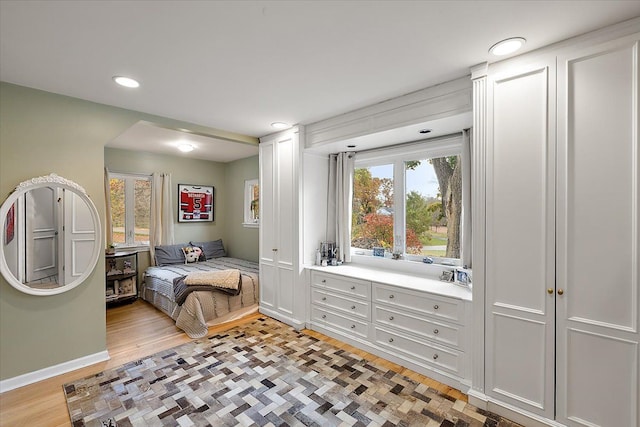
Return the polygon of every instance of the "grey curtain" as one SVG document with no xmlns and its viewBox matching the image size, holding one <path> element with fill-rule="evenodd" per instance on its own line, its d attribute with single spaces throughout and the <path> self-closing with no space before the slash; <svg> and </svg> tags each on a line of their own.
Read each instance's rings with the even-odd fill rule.
<svg viewBox="0 0 640 427">
<path fill-rule="evenodd" d="M 354 169 L 355 153 L 343 153 L 330 155 L 328 202 L 327 237 L 335 236 L 335 241 L 336 245 L 339 249 L 339 259 L 343 262 L 351 262 L 351 256 L 350 250 L 351 244 L 351 225 Z"/>
<path fill-rule="evenodd" d="M 463 209 L 461 225 L 462 232 L 461 249 L 462 247 L 461 259 L 463 266 L 472 267 L 472 251 L 471 253 L 472 243 L 471 186 L 472 167 L 471 162 L 472 155 L 471 136 L 471 129 L 467 129 L 463 131 L 462 142 L 462 153 L 461 157 L 462 165 L 462 187 Z"/>
</svg>

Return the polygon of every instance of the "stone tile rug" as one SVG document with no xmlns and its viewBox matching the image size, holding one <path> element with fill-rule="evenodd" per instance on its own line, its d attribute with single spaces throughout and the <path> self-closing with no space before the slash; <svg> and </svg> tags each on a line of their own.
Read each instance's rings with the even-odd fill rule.
<svg viewBox="0 0 640 427">
<path fill-rule="evenodd" d="M 457 400 L 390 370 L 381 368 L 359 356 L 337 348 L 325 342 L 298 332 L 286 325 L 266 317 L 223 333 L 191 342 L 65 385 L 64 390 L 73 426 L 352 426 L 497 427 L 517 427 L 515 423 L 476 408 L 462 400 Z"/>
</svg>

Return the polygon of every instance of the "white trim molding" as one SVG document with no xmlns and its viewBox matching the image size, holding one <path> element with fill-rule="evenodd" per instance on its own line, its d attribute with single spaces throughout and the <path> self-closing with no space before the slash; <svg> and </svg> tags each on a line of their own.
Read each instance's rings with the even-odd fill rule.
<svg viewBox="0 0 640 427">
<path fill-rule="evenodd" d="M 0 394 L 5 392 L 31 384 L 92 365 L 101 362 L 111 359 L 107 350 L 65 362 L 15 377 L 0 381 Z"/>
</svg>

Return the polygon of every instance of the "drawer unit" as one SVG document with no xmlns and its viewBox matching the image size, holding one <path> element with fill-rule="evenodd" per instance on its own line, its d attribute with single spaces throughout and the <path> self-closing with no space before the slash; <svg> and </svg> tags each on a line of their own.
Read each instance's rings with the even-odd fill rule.
<svg viewBox="0 0 640 427">
<path fill-rule="evenodd" d="M 458 300 L 441 298 L 423 293 L 414 292 L 396 287 L 374 283 L 373 286 L 373 299 L 375 303 L 380 303 L 389 305 L 401 309 L 407 309 L 463 324 L 464 320 L 464 303 Z"/>
<path fill-rule="evenodd" d="M 464 377 L 464 353 L 448 348 L 439 346 L 431 342 L 409 337 L 396 332 L 392 332 L 376 326 L 373 331 L 375 344 L 388 348 L 391 353 L 401 352 L 413 359 L 423 362 L 461 377 Z"/>
<path fill-rule="evenodd" d="M 376 305 L 373 311 L 373 322 L 377 325 L 385 325 L 418 335 L 424 338 L 446 345 L 451 346 L 459 350 L 464 350 L 464 327 L 452 324 L 443 323 L 390 309 L 384 306 Z"/>
<path fill-rule="evenodd" d="M 314 287 L 312 287 L 311 292 L 312 304 L 322 306 L 327 309 L 334 311 L 339 311 L 345 314 L 350 315 L 365 321 L 370 321 L 370 306 L 369 302 L 365 300 L 353 299 Z"/>
<path fill-rule="evenodd" d="M 340 315 L 313 305 L 311 312 L 311 316 L 312 320 L 325 327 L 339 329 L 349 335 L 367 339 L 368 335 L 369 323 L 365 321 L 358 320 Z"/>
<path fill-rule="evenodd" d="M 356 279 L 347 278 L 345 277 L 321 272 L 313 271 L 311 275 L 311 285 L 317 287 L 326 288 L 327 291 L 336 291 L 353 297 L 357 297 L 369 300 L 370 296 L 371 283 L 367 281 Z"/>
</svg>

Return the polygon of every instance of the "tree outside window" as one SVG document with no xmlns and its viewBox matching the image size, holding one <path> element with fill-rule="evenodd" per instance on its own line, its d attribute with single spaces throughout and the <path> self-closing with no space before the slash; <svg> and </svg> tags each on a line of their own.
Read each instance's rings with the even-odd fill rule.
<svg viewBox="0 0 640 427">
<path fill-rule="evenodd" d="M 109 174 L 112 229 L 111 230 L 113 243 L 117 246 L 136 246 L 149 245 L 150 213 L 151 188 L 152 184 L 150 177 L 124 174 Z"/>
<path fill-rule="evenodd" d="M 354 172 L 354 188 L 352 226 L 352 247 L 367 250 L 377 247 L 383 247 L 388 252 L 399 252 L 413 255 L 460 259 L 460 222 L 462 211 L 461 163 L 459 155 L 396 161 L 392 163 L 356 168 Z M 401 182 L 394 184 L 394 177 Z M 394 194 L 400 190 L 403 194 Z"/>
</svg>

